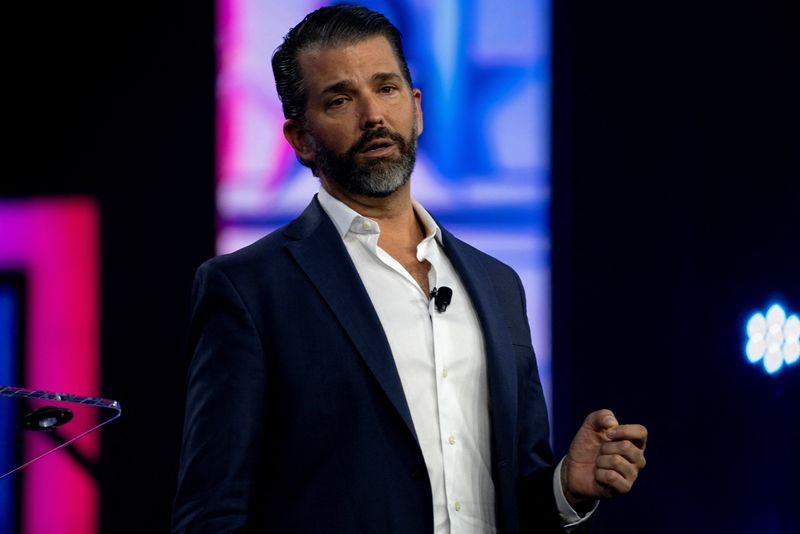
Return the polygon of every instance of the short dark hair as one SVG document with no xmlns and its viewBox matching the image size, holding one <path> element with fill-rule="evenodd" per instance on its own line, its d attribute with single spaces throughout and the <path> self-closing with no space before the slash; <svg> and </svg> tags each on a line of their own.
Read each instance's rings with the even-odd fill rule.
<svg viewBox="0 0 800 534">
<path fill-rule="evenodd" d="M 272 66 L 278 94 L 281 100 L 285 118 L 305 123 L 305 116 L 307 96 L 299 65 L 299 56 L 302 51 L 317 46 L 328 48 L 357 43 L 373 37 L 382 36 L 386 38 L 392 48 L 407 83 L 412 86 L 410 73 L 402 48 L 401 33 L 385 16 L 361 6 L 349 4 L 341 4 L 321 8 L 309 14 L 286 34 L 281 45 L 274 52 L 272 58 Z"/>
</svg>

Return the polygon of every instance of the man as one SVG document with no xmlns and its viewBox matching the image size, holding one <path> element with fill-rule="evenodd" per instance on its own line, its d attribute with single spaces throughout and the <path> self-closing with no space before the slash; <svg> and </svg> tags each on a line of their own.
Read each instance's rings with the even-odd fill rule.
<svg viewBox="0 0 800 534">
<path fill-rule="evenodd" d="M 183 447 L 173 522 L 173 532 L 339 532 L 412 533 L 557 532 L 581 527 L 597 499 L 628 491 L 644 465 L 645 429 L 638 425 L 619 425 L 608 409 L 589 414 L 563 461 L 555 468 L 548 441 L 548 422 L 531 343 L 520 280 L 510 268 L 450 236 L 409 194 L 417 137 L 424 130 L 420 91 L 412 86 L 398 31 L 381 15 L 353 5 L 316 10 L 289 32 L 273 57 L 273 67 L 286 118 L 284 133 L 299 159 L 320 178 L 321 190 L 298 220 L 241 251 L 209 261 L 197 271 L 190 343 L 193 349 Z M 445 285 L 453 292 L 449 304 L 430 297 Z"/>
</svg>

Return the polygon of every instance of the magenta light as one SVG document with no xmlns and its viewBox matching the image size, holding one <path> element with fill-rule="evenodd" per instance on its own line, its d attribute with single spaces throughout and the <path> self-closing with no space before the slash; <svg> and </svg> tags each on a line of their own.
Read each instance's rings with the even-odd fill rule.
<svg viewBox="0 0 800 534">
<path fill-rule="evenodd" d="M 99 210 L 93 199 L 80 197 L 59 198 L 14 200 L 0 201 L 0 270 L 24 271 L 27 280 L 26 355 L 24 364 L 26 383 L 18 385 L 28 388 L 100 396 L 99 323 Z M 22 533 L 29 534 L 64 532 L 94 533 L 99 531 L 99 490 L 91 475 L 68 455 L 56 453 L 30 466 L 22 472 Z M 99 435 L 93 433 L 75 444 L 81 453 L 91 461 L 98 461 L 100 449 Z M 45 446 L 38 435 L 24 443 L 31 453 Z M 47 513 L 41 513 L 41 503 L 47 503 Z"/>
</svg>

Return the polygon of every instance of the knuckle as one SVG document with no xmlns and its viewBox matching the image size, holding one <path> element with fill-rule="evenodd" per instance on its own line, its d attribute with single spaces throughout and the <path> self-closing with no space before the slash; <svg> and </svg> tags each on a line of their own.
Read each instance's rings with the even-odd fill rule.
<svg viewBox="0 0 800 534">
<path fill-rule="evenodd" d="M 611 457 L 611 464 L 614 469 L 618 470 L 623 467 L 625 463 L 624 459 L 620 456 L 619 455 L 615 455 Z"/>
<path fill-rule="evenodd" d="M 608 416 L 613 416 L 613 412 L 609 410 L 604 408 L 591 413 L 587 416 L 587 420 L 601 420 Z"/>
</svg>

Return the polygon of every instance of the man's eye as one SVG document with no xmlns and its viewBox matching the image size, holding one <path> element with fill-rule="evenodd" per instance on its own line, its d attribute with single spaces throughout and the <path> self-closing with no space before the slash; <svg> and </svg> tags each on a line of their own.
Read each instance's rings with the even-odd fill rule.
<svg viewBox="0 0 800 534">
<path fill-rule="evenodd" d="M 342 106 L 346 101 L 347 100 L 343 97 L 338 97 L 328 102 L 328 106 L 329 108 Z"/>
<path fill-rule="evenodd" d="M 397 87 L 392 85 L 385 85 L 387 86 L 382 86 L 380 89 L 381 92 L 385 94 L 391 94 L 397 91 Z"/>
</svg>

